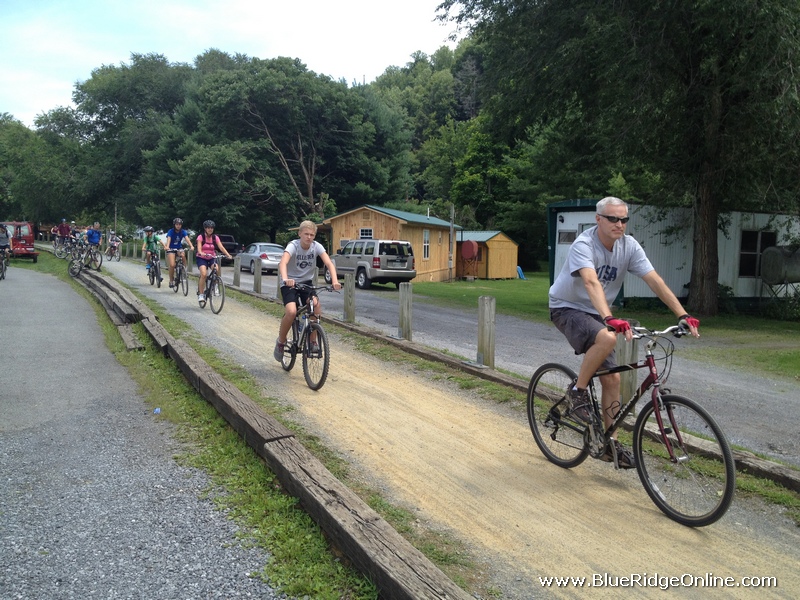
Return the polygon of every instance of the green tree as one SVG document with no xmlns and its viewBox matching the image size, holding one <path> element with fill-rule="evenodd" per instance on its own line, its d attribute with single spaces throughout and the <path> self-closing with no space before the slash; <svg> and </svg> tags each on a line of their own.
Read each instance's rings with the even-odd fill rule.
<svg viewBox="0 0 800 600">
<path fill-rule="evenodd" d="M 787 0 L 694 0 L 683 2 L 544 0 L 531 3 L 524 0 L 444 0 L 441 9 L 463 24 L 472 24 L 487 53 L 486 77 L 490 80 L 492 112 L 509 140 L 517 137 L 527 126 L 552 123 L 571 110 L 580 115 L 584 127 L 606 143 L 586 149 L 603 158 L 610 168 L 621 163 L 647 164 L 662 184 L 658 194 L 645 199 L 651 203 L 677 202 L 689 197 L 694 213 L 694 250 L 689 309 L 702 314 L 716 314 L 718 265 L 717 242 L 719 217 L 724 210 L 752 207 L 754 198 L 762 208 L 783 209 L 797 204 L 797 184 L 793 171 L 798 159 L 799 111 L 796 77 L 800 39 L 800 4 Z"/>
</svg>

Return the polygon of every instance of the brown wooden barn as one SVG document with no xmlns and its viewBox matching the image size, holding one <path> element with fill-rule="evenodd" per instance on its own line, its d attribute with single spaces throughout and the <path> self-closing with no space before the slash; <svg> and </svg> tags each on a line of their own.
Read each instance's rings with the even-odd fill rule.
<svg viewBox="0 0 800 600">
<path fill-rule="evenodd" d="M 509 279 L 518 277 L 518 244 L 500 231 L 459 231 L 456 235 L 457 242 L 456 265 L 456 276 L 460 278 L 473 277 L 477 279 Z"/>
<path fill-rule="evenodd" d="M 449 266 L 450 250 L 450 223 L 439 218 L 371 205 L 365 205 L 326 219 L 322 225 L 330 227 L 331 252 L 335 252 L 348 241 L 354 239 L 389 239 L 409 241 L 413 246 L 417 274 L 414 281 L 436 282 L 449 280 L 456 275 Z M 460 230 L 460 226 L 453 226 L 456 233 Z"/>
</svg>

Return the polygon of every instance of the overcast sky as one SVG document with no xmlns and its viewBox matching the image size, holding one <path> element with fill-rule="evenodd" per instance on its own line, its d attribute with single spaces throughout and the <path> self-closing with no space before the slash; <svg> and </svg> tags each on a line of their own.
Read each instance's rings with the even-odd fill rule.
<svg viewBox="0 0 800 600">
<path fill-rule="evenodd" d="M 370 83 L 389 66 L 404 66 L 416 50 L 431 55 L 442 45 L 455 46 L 447 40 L 455 25 L 435 22 L 437 0 L 0 0 L 0 114 L 7 113 L 31 127 L 35 116 L 60 106 L 70 106 L 74 84 L 90 78 L 92 70 L 103 65 L 130 64 L 131 53 L 164 55 L 168 61 L 188 63 L 208 49 L 215 48 L 232 55 L 238 53 L 264 59 L 285 56 L 301 59 L 310 70 L 344 80 Z"/>
</svg>

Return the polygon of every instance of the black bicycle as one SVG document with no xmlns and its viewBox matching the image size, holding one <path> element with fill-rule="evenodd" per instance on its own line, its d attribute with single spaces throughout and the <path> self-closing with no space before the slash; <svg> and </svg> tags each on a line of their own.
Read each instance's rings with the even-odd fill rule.
<svg viewBox="0 0 800 600">
<path fill-rule="evenodd" d="M 207 275 L 205 285 L 205 300 L 198 303 L 201 308 L 205 308 L 206 303 L 210 304 L 211 309 L 214 314 L 219 314 L 223 307 L 225 300 L 225 285 L 221 276 L 221 268 L 220 263 L 222 255 L 215 256 L 215 267 L 207 269 Z"/>
<path fill-rule="evenodd" d="M 327 336 L 320 322 L 321 318 L 315 316 L 314 311 L 319 291 L 334 291 L 333 286 L 323 286 L 319 287 L 303 284 L 295 284 L 295 290 L 309 290 L 308 302 L 303 306 L 300 294 L 297 295 L 297 313 L 284 345 L 284 351 L 281 363 L 284 370 L 289 371 L 294 367 L 298 353 L 302 356 L 303 371 L 305 380 L 310 389 L 319 390 L 325 383 L 329 370 L 329 345 Z"/>
<path fill-rule="evenodd" d="M 161 287 L 161 283 L 163 279 L 161 275 L 160 252 L 156 251 L 157 252 L 151 252 L 150 265 L 150 269 L 148 269 L 148 277 L 151 285 L 155 284 L 159 288 Z"/>
<path fill-rule="evenodd" d="M 5 280 L 8 264 L 8 258 L 9 250 L 5 249 L 0 250 L 0 280 Z"/>
<path fill-rule="evenodd" d="M 573 415 L 568 392 L 578 378 L 572 370 L 560 364 L 545 364 L 534 373 L 528 389 L 527 410 L 530 427 L 538 447 L 551 462 L 565 468 L 576 467 L 588 457 L 601 458 L 610 447 L 615 465 L 619 466 L 612 436 L 619 429 L 630 426 L 626 419 L 638 401 L 649 391 L 651 399 L 645 404 L 632 426 L 632 441 L 636 470 L 647 493 L 659 509 L 672 519 L 684 525 L 696 527 L 712 524 L 724 515 L 732 501 L 735 489 L 735 464 L 729 444 L 722 430 L 707 411 L 690 399 L 672 394 L 662 386 L 670 373 L 674 344 L 666 335 L 685 336 L 689 331 L 677 324 L 661 332 L 633 326 L 634 338 L 646 341 L 645 358 L 638 362 L 598 371 L 588 385 L 591 423 L 587 424 Z M 605 429 L 595 383 L 597 376 L 646 368 L 649 373 L 627 403 L 615 406 L 612 424 Z"/>
<path fill-rule="evenodd" d="M 77 277 L 83 269 L 91 270 L 93 268 L 99 272 L 103 261 L 103 255 L 98 246 L 90 244 L 83 244 L 75 247 L 80 249 L 80 253 L 74 254 L 68 266 L 68 273 L 73 277 Z"/>
<path fill-rule="evenodd" d="M 189 288 L 188 276 L 185 265 L 183 252 L 179 252 L 178 250 L 168 250 L 167 253 L 176 253 L 174 272 L 174 282 L 173 291 L 177 294 L 179 287 L 182 291 L 184 296 L 188 296 Z"/>
</svg>

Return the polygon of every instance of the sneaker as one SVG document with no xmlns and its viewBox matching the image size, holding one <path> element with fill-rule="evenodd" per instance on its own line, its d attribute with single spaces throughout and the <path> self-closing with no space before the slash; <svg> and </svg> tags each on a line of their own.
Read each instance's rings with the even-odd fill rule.
<svg viewBox="0 0 800 600">
<path fill-rule="evenodd" d="M 169 286 L 170 289 L 173 289 L 171 288 L 175 287 L 175 285 L 173 281 L 170 281 Z"/>
<path fill-rule="evenodd" d="M 205 302 L 205 295 L 201 293 L 202 294 L 198 294 L 198 302 Z"/>
<path fill-rule="evenodd" d="M 588 390 L 579 390 L 572 387 L 568 391 L 568 397 L 570 405 L 569 415 L 584 423 L 591 423 L 590 402 Z"/>
<path fill-rule="evenodd" d="M 273 355 L 276 361 L 282 362 L 283 358 L 284 348 L 284 343 L 280 343 L 277 339 Z"/>
<path fill-rule="evenodd" d="M 310 353 L 314 355 L 318 355 L 320 352 L 320 348 L 319 344 L 315 342 L 311 342 L 309 347 Z"/>
<path fill-rule="evenodd" d="M 626 469 L 630 469 L 635 468 L 635 460 L 631 451 L 624 447 L 621 443 L 614 439 L 612 442 L 616 450 L 618 464 L 619 468 Z M 605 462 L 614 462 L 612 447 L 610 445 L 606 450 L 605 454 L 600 459 Z"/>
</svg>

